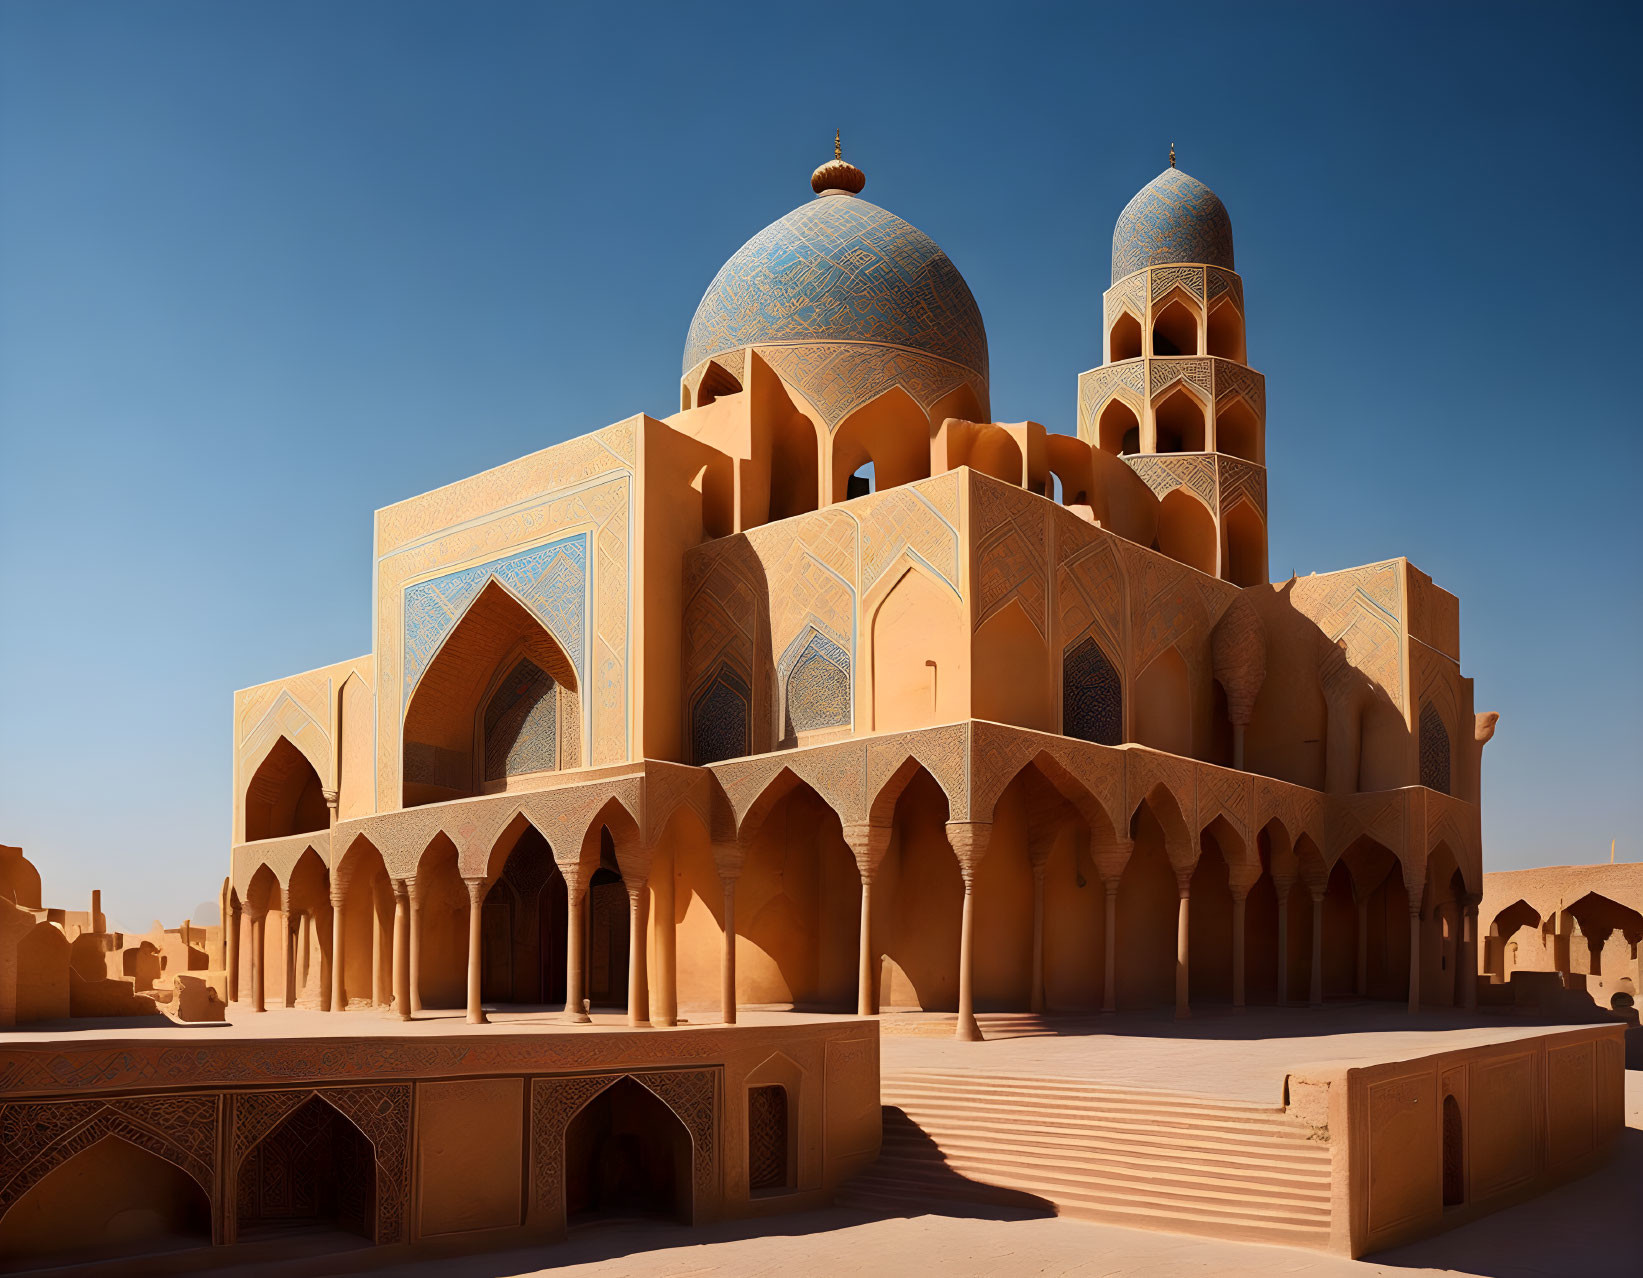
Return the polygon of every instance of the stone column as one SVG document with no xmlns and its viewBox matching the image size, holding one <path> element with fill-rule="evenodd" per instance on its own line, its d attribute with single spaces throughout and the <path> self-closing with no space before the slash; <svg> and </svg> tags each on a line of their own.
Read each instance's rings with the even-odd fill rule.
<svg viewBox="0 0 1643 1278">
<path fill-rule="evenodd" d="M 1189 993 L 1189 957 L 1190 877 L 1178 873 L 1178 912 L 1177 951 L 1175 977 L 1175 1019 L 1190 1018 Z"/>
<path fill-rule="evenodd" d="M 1292 881 L 1275 882 L 1277 904 L 1277 945 L 1278 961 L 1277 984 L 1277 1002 L 1279 1006 L 1287 1006 L 1289 978 L 1288 949 L 1288 902 Z"/>
<path fill-rule="evenodd" d="M 721 1019 L 724 1024 L 735 1024 L 737 1020 L 735 906 L 736 876 L 722 877 L 723 891 L 723 927 L 721 973 Z"/>
<path fill-rule="evenodd" d="M 225 961 L 226 969 L 227 993 L 229 1002 L 238 1002 L 240 998 L 239 977 L 239 970 L 241 947 L 241 922 L 242 908 L 236 904 L 229 908 Z"/>
<path fill-rule="evenodd" d="M 854 823 L 843 827 L 843 833 L 856 861 L 861 884 L 861 904 L 858 943 L 858 1015 L 867 1016 L 877 1014 L 878 1006 L 876 983 L 876 952 L 873 945 L 873 903 L 872 890 L 877 871 L 888 851 L 891 828 L 863 823 Z"/>
<path fill-rule="evenodd" d="M 675 886 L 675 863 L 670 854 L 665 861 L 665 872 L 658 875 L 653 871 L 651 879 L 653 930 L 655 952 L 652 1018 L 653 1023 L 660 1026 L 671 1026 L 677 1023 Z"/>
<path fill-rule="evenodd" d="M 1120 881 L 1115 877 L 1103 878 L 1104 900 L 1104 979 L 1102 1013 L 1116 1013 L 1116 928 L 1117 914 L 1116 905 Z"/>
<path fill-rule="evenodd" d="M 1461 1004 L 1466 1011 L 1475 1010 L 1477 1002 L 1478 966 L 1476 946 L 1479 897 L 1467 896 L 1462 904 L 1462 935 L 1461 960 L 1457 964 L 1457 979 L 1463 982 Z"/>
<path fill-rule="evenodd" d="M 299 998 L 306 988 L 311 968 L 311 935 L 315 922 L 313 912 L 304 911 L 298 916 L 301 936 L 300 953 L 297 966 L 299 975 Z"/>
<path fill-rule="evenodd" d="M 419 887 L 419 878 L 408 879 L 409 895 L 409 978 L 410 1010 L 412 1014 L 422 1011 L 421 993 L 420 950 L 422 908 L 422 897 Z"/>
<path fill-rule="evenodd" d="M 1368 941 L 1369 899 L 1366 894 L 1357 898 L 1357 965 L 1355 987 L 1358 997 L 1366 997 L 1368 992 Z"/>
<path fill-rule="evenodd" d="M 265 910 L 260 908 L 247 909 L 251 922 L 251 939 L 252 947 L 250 971 L 252 1010 L 258 1013 L 265 1012 L 265 974 L 264 970 Z"/>
<path fill-rule="evenodd" d="M 642 879 L 626 884 L 630 906 L 630 938 L 628 1008 L 629 1025 L 633 1027 L 648 1027 L 650 1023 L 648 1006 L 649 1000 L 646 966 L 647 950 L 646 939 L 646 882 Z"/>
<path fill-rule="evenodd" d="M 961 925 L 957 1027 L 955 1037 L 962 1041 L 980 1041 L 982 1036 L 974 1014 L 973 986 L 974 924 L 974 878 L 982 858 L 985 854 L 991 830 L 991 823 L 949 821 L 946 825 L 948 841 L 958 861 L 964 887 Z"/>
<path fill-rule="evenodd" d="M 1041 1015 L 1045 1010 L 1044 954 L 1044 889 L 1048 846 L 1032 849 L 1029 855 L 1032 880 L 1032 961 L 1030 991 L 1030 1011 Z"/>
<path fill-rule="evenodd" d="M 1409 932 L 1410 940 L 1409 965 L 1408 1010 L 1412 1015 L 1420 1010 L 1421 957 L 1421 915 L 1418 905 L 1413 905 L 1409 912 Z"/>
<path fill-rule="evenodd" d="M 467 959 L 467 1008 L 466 1023 L 475 1025 L 488 1023 L 482 1008 L 482 913 L 486 884 L 484 878 L 466 878 L 464 882 L 468 893 L 469 907 Z"/>
<path fill-rule="evenodd" d="M 584 1009 L 587 900 L 590 874 L 578 862 L 558 866 L 566 881 L 568 917 L 567 933 L 566 1002 L 563 1019 L 569 1023 L 588 1024 L 591 1019 Z"/>
<path fill-rule="evenodd" d="M 347 998 L 345 979 L 345 958 L 344 949 L 346 888 L 335 884 L 331 889 L 332 923 L 331 991 L 330 1011 L 339 1013 L 346 1010 Z"/>
<path fill-rule="evenodd" d="M 1246 1005 L 1245 972 L 1245 942 L 1246 908 L 1248 887 L 1233 890 L 1232 896 L 1233 910 L 1232 935 L 1232 963 L 1233 1007 L 1243 1009 Z"/>
<path fill-rule="evenodd" d="M 296 938 L 301 919 L 300 913 L 292 909 L 288 889 L 284 898 L 281 916 L 283 986 L 282 997 L 283 1006 L 288 1010 L 295 1006 L 297 986 L 296 956 L 297 952 Z"/>
<path fill-rule="evenodd" d="M 1323 1004 L 1322 935 L 1324 911 L 1325 890 L 1313 889 L 1311 893 L 1312 899 L 1311 946 L 1311 974 L 1309 1000 L 1310 1006 L 1319 1007 Z"/>
<path fill-rule="evenodd" d="M 380 895 L 374 882 L 370 890 L 372 933 L 372 1005 L 380 1007 L 389 1003 L 389 981 L 384 969 L 383 957 L 384 945 Z"/>
<path fill-rule="evenodd" d="M 406 879 L 395 879 L 391 881 L 394 900 L 392 971 L 394 1009 L 402 1021 L 411 1020 L 410 987 L 410 954 L 409 887 Z"/>
</svg>

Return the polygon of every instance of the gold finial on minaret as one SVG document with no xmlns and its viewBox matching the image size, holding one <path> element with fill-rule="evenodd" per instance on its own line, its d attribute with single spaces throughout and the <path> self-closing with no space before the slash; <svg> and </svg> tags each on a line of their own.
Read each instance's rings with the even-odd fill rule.
<svg viewBox="0 0 1643 1278">
<path fill-rule="evenodd" d="M 1176 153 L 1173 140 L 1170 145 L 1169 158 L 1169 162 L 1172 169 L 1176 167 Z"/>
<path fill-rule="evenodd" d="M 840 130 L 835 129 L 834 158 L 818 167 L 813 173 L 811 181 L 813 190 L 819 195 L 836 194 L 840 193 L 852 195 L 859 193 L 865 185 L 865 176 L 860 169 L 842 159 L 842 147 Z"/>
</svg>

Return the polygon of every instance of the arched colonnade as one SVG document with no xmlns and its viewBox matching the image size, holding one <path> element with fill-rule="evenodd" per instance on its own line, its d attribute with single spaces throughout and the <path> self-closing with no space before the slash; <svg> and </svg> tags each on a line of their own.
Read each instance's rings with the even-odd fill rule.
<svg viewBox="0 0 1643 1278">
<path fill-rule="evenodd" d="M 1417 790 L 1336 797 L 1134 746 L 1108 747 L 981 722 L 743 758 L 703 769 L 649 762 L 628 776 L 548 790 L 455 801 L 339 824 L 330 833 L 330 879 L 318 890 L 314 843 L 282 850 L 290 872 L 244 859 L 246 911 L 259 934 L 274 895 L 332 925 L 319 956 L 330 1011 L 366 1000 L 409 1016 L 424 1006 L 461 1008 L 478 1024 L 486 1002 L 562 1003 L 568 1020 L 587 1020 L 586 1005 L 626 1008 L 631 1025 L 676 1022 L 681 988 L 696 1007 L 716 975 L 720 1016 L 729 1023 L 744 1004 L 875 1014 L 882 1007 L 957 1011 L 959 1037 L 975 1037 L 978 1010 L 1089 1011 L 1168 1005 L 1322 1002 L 1328 996 L 1407 997 L 1410 1005 L 1472 1005 L 1477 893 L 1450 847 L 1463 844 L 1464 804 Z M 251 1004 L 265 1006 L 265 976 L 253 966 Z"/>
</svg>

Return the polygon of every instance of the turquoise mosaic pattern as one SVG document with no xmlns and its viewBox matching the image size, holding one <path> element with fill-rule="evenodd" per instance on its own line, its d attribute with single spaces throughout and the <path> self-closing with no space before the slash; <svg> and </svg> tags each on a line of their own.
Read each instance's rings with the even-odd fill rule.
<svg viewBox="0 0 1643 1278">
<path fill-rule="evenodd" d="M 1172 166 L 1140 190 L 1120 213 L 1114 230 L 1112 254 L 1112 282 L 1149 266 L 1170 263 L 1201 263 L 1234 269 L 1233 240 L 1230 218 L 1220 199 L 1204 184 Z"/>
<path fill-rule="evenodd" d="M 552 678 L 528 658 L 521 658 L 492 696 L 484 714 L 485 780 L 492 781 L 511 776 L 557 768 L 557 686 Z"/>
<path fill-rule="evenodd" d="M 712 681 L 699 692 L 691 709 L 691 731 L 694 763 L 699 766 L 750 754 L 751 726 L 751 692 L 739 673 L 722 663 Z"/>
<path fill-rule="evenodd" d="M 863 342 L 901 346 L 948 360 L 985 377 L 988 366 L 986 336 L 980 313 L 965 281 L 943 251 L 923 233 L 896 216 L 862 199 L 831 193 L 806 204 L 762 230 L 731 257 L 707 289 L 690 326 L 682 367 L 686 373 L 710 356 L 751 345 L 829 342 Z"/>
<path fill-rule="evenodd" d="M 404 663 L 403 701 L 407 702 L 419 678 L 467 607 L 493 578 L 509 589 L 557 640 L 577 670 L 579 684 L 586 685 L 585 631 L 586 625 L 587 538 L 584 533 L 407 587 L 404 592 Z"/>
</svg>

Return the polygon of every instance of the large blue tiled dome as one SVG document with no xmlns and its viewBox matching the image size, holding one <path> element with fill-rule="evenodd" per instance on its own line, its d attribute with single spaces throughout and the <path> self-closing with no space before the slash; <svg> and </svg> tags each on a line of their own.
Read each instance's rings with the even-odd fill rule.
<svg viewBox="0 0 1643 1278">
<path fill-rule="evenodd" d="M 1136 193 L 1118 216 L 1112 241 L 1112 282 L 1148 266 L 1172 263 L 1202 263 L 1234 269 L 1233 240 L 1230 218 L 1220 199 L 1205 185 L 1172 165 Z"/>
<path fill-rule="evenodd" d="M 744 347 L 847 343 L 899 348 L 952 363 L 985 382 L 988 366 L 986 337 L 980 313 L 969 288 L 946 254 L 925 234 L 895 215 L 844 190 L 830 189 L 759 232 L 730 258 L 709 286 L 690 325 L 682 364 L 686 374 L 707 358 Z"/>
</svg>

